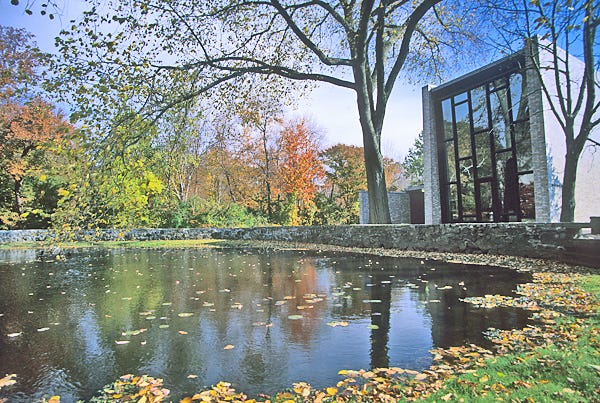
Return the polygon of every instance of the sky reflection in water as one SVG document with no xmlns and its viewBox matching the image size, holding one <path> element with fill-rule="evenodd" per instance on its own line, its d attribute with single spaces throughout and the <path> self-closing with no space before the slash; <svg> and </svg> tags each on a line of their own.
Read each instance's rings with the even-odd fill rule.
<svg viewBox="0 0 600 403">
<path fill-rule="evenodd" d="M 528 314 L 518 309 L 482 310 L 458 301 L 460 297 L 499 293 L 509 296 L 517 283 L 528 281 L 530 276 L 503 269 L 426 261 L 304 251 L 178 249 L 170 250 L 127 250 L 77 251 L 65 261 L 41 261 L 33 251 L 0 250 L 0 375 L 17 373 L 17 385 L 0 390 L 0 396 L 22 401 L 58 394 L 66 401 L 90 398 L 96 390 L 124 374 L 133 373 L 163 378 L 176 399 L 224 379 L 246 394 L 269 393 L 291 386 L 294 381 L 305 381 L 316 387 L 330 386 L 339 380 L 338 370 L 391 366 L 421 370 L 431 364 L 429 349 L 471 343 L 484 344 L 481 332 L 489 327 L 504 328 L 521 327 L 528 323 Z"/>
</svg>

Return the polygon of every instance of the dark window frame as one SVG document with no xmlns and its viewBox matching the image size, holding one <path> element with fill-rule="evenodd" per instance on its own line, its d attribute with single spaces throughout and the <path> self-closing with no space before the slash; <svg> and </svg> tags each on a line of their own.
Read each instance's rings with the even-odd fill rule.
<svg viewBox="0 0 600 403">
<path fill-rule="evenodd" d="M 522 119 L 515 119 L 512 109 L 511 76 L 516 73 L 525 77 L 524 64 L 524 55 L 521 51 L 482 69 L 477 70 L 463 78 L 457 79 L 431 90 L 434 111 L 436 132 L 440 194 L 442 209 L 442 222 L 448 223 L 457 222 L 472 222 L 473 216 L 477 222 L 490 222 L 483 219 L 483 214 L 490 211 L 482 211 L 481 185 L 485 183 L 491 183 L 492 201 L 492 211 L 494 221 L 505 221 L 512 220 L 503 209 L 503 202 L 500 198 L 498 173 L 497 168 L 497 156 L 509 152 L 512 158 L 517 161 L 517 148 L 515 134 L 517 125 L 530 119 L 529 115 Z M 490 154 L 491 176 L 479 177 L 477 171 L 477 153 L 475 136 L 483 134 L 486 130 L 475 130 L 473 117 L 472 91 L 480 87 L 485 87 L 486 107 L 487 111 Z M 491 97 L 493 93 L 500 90 L 505 91 L 506 102 L 508 109 L 509 123 L 505 130 L 510 137 L 510 148 L 496 150 L 491 105 Z M 460 152 L 458 148 L 458 134 L 455 107 L 467 102 L 471 153 L 469 157 L 459 158 Z M 472 182 L 475 207 L 476 214 L 465 214 L 461 179 L 460 162 L 470 158 L 473 164 L 472 172 L 473 178 Z M 446 139 L 442 104 L 444 100 L 449 100 L 451 108 L 453 139 Z M 455 181 L 450 181 L 448 175 L 448 159 L 446 153 L 446 144 L 452 141 L 454 146 Z M 451 185 L 456 185 L 458 214 L 456 220 L 452 220 L 452 213 L 450 203 L 450 189 Z M 521 171 L 517 170 L 517 183 L 520 183 L 521 176 L 531 174 L 532 170 Z M 519 207 L 514 215 L 517 221 L 521 221 L 521 210 Z M 455 103 L 455 97 L 461 96 L 466 93 L 466 99 Z M 492 88 L 496 82 L 500 80 L 504 81 L 501 86 Z"/>
</svg>

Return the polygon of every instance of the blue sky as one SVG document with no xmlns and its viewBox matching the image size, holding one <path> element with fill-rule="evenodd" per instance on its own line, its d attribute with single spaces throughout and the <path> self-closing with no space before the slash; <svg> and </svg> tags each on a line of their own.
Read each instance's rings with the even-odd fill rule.
<svg viewBox="0 0 600 403">
<path fill-rule="evenodd" d="M 358 118 L 355 95 L 351 90 L 323 84 L 319 86 L 307 97 L 301 101 L 297 109 L 290 114 L 309 117 L 324 133 L 323 140 L 324 146 L 340 143 L 362 145 L 362 136 Z M 388 105 L 382 137 L 382 147 L 385 155 L 397 159 L 403 157 L 422 128 L 421 85 L 404 85 L 398 82 Z M 24 13 L 26 0 L 21 0 L 19 6 L 10 5 L 10 0 L 0 0 L 0 25 L 24 28 L 36 36 L 36 40 L 41 49 L 51 53 L 54 49 L 54 37 L 57 36 L 62 26 L 72 19 L 78 19 L 85 7 L 84 0 L 63 0 L 58 2 L 62 5 L 61 15 L 53 20 L 36 12 L 30 16 Z M 39 9 L 38 4 L 34 4 L 34 9 Z"/>
</svg>

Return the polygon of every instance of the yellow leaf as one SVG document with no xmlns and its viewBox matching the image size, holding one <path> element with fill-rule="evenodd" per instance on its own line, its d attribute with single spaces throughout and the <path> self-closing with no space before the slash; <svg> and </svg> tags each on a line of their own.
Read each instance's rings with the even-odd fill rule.
<svg viewBox="0 0 600 403">
<path fill-rule="evenodd" d="M 489 376 L 485 375 L 483 376 L 479 379 L 480 384 L 481 383 L 484 383 L 488 381 L 489 380 Z"/>
<path fill-rule="evenodd" d="M 234 346 L 230 344 L 229 344 L 225 346 L 224 349 L 225 350 L 230 350 L 234 348 Z"/>
<path fill-rule="evenodd" d="M 60 396 L 52 396 L 48 401 L 48 403 L 60 403 Z"/>
<path fill-rule="evenodd" d="M 12 385 L 16 383 L 16 381 L 11 378 L 17 377 L 16 376 L 16 374 L 12 374 L 8 375 L 4 376 L 6 377 L 0 378 L 0 389 L 3 387 Z"/>
<path fill-rule="evenodd" d="M 188 397 L 183 398 L 181 401 L 180 399 L 180 403 L 192 403 L 192 398 Z"/>
<path fill-rule="evenodd" d="M 416 375 L 414 379 L 420 381 L 425 380 L 428 376 L 429 375 L 422 373 L 420 373 Z"/>
<path fill-rule="evenodd" d="M 338 389 L 333 387 L 328 387 L 326 390 L 327 394 L 330 396 L 331 396 L 335 395 L 338 391 Z"/>
<path fill-rule="evenodd" d="M 146 396 L 142 396 L 138 401 L 137 403 L 145 403 L 147 402 L 147 398 Z"/>
</svg>

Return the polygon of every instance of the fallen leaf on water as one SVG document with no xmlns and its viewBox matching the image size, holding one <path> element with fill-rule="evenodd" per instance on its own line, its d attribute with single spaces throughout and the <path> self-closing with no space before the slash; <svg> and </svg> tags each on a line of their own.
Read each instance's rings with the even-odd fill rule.
<svg viewBox="0 0 600 403">
<path fill-rule="evenodd" d="M 146 331 L 148 329 L 143 328 L 142 329 L 136 330 L 129 330 L 121 333 L 122 336 L 136 336 Z"/>
<path fill-rule="evenodd" d="M 186 377 L 189 379 L 194 379 L 198 378 L 198 375 L 192 374 L 191 374 Z"/>
<path fill-rule="evenodd" d="M 179 330 L 178 333 L 183 335 L 187 335 L 188 333 L 188 332 L 181 330 Z"/>
<path fill-rule="evenodd" d="M 375 324 L 371 324 L 367 326 L 369 329 L 375 330 L 378 330 L 379 328 L 379 326 Z"/>
<path fill-rule="evenodd" d="M 189 317 L 193 316 L 193 313 L 187 312 L 183 312 L 178 314 L 179 317 Z"/>
<path fill-rule="evenodd" d="M 130 343 L 130 341 L 126 340 L 118 340 L 114 342 L 118 345 L 122 345 Z"/>
<path fill-rule="evenodd" d="M 333 321 L 335 322 L 330 322 L 326 324 L 332 327 L 338 327 L 336 326 L 346 327 L 350 324 L 349 323 L 345 321 L 339 321 L 341 322 Z"/>
<path fill-rule="evenodd" d="M 0 378 L 0 389 L 3 387 L 12 385 L 16 383 L 16 382 L 13 378 L 17 377 L 16 376 L 16 374 L 9 374 L 2 378 Z"/>
<path fill-rule="evenodd" d="M 140 312 L 139 315 L 143 316 L 147 316 L 152 314 L 155 312 L 153 311 L 147 311 L 143 312 Z"/>
<path fill-rule="evenodd" d="M 44 332 L 50 329 L 49 327 L 45 327 L 37 329 L 38 332 Z"/>
<path fill-rule="evenodd" d="M 298 320 L 303 319 L 303 316 L 301 315 L 289 315 L 288 318 L 290 320 Z"/>
<path fill-rule="evenodd" d="M 19 333 L 13 333 L 7 334 L 7 337 L 13 338 L 22 335 L 22 332 L 17 332 Z"/>
<path fill-rule="evenodd" d="M 234 346 L 230 344 L 229 344 L 225 346 L 224 349 L 225 350 L 230 350 L 234 348 Z"/>
<path fill-rule="evenodd" d="M 165 329 L 171 327 L 167 324 L 162 324 L 160 325 L 159 326 L 160 329 Z"/>
<path fill-rule="evenodd" d="M 46 402 L 49 403 L 60 403 L 60 396 L 53 396 Z"/>
</svg>

